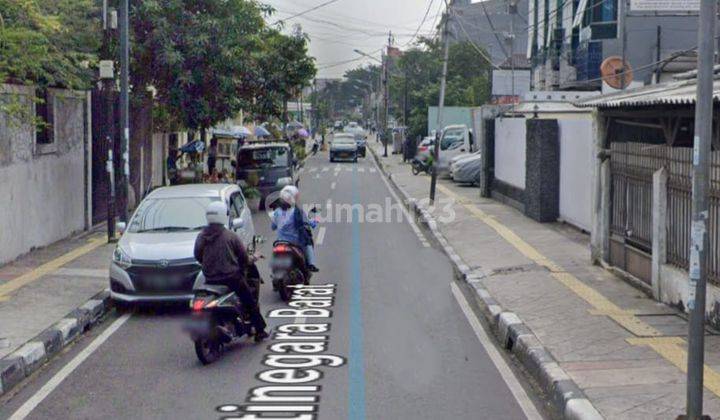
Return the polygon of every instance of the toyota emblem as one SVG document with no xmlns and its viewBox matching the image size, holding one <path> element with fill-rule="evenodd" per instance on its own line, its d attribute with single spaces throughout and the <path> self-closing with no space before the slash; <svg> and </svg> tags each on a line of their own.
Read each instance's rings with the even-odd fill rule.
<svg viewBox="0 0 720 420">
<path fill-rule="evenodd" d="M 160 260 L 158 264 L 160 267 L 165 268 L 169 266 L 169 261 L 167 260 Z"/>
</svg>

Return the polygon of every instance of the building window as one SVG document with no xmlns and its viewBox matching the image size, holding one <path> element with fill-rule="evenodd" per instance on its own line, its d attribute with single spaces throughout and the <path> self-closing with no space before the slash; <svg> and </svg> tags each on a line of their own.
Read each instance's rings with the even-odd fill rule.
<svg viewBox="0 0 720 420">
<path fill-rule="evenodd" d="M 54 116 L 52 99 L 47 91 L 38 91 L 36 94 L 36 102 L 35 106 L 36 112 L 36 144 L 41 145 L 49 145 L 54 143 L 54 132 L 53 128 Z"/>
</svg>

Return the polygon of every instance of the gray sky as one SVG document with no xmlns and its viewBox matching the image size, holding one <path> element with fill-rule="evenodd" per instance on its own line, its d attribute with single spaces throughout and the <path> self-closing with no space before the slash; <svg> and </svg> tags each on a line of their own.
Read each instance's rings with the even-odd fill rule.
<svg viewBox="0 0 720 420">
<path fill-rule="evenodd" d="M 425 22 L 420 29 L 420 35 L 426 35 L 434 31 L 444 0 L 339 0 L 334 3 L 286 22 L 286 31 L 290 31 L 293 23 L 300 23 L 304 31 L 311 36 L 310 54 L 316 57 L 319 70 L 318 77 L 341 77 L 345 71 L 365 63 L 373 63 L 371 59 L 361 59 L 353 62 L 341 63 L 361 57 L 353 49 L 362 50 L 379 58 L 381 48 L 387 43 L 388 31 L 392 30 L 395 40 L 395 45 L 401 47 L 409 41 L 417 30 L 432 1 L 432 5 Z M 296 14 L 326 2 L 327 0 L 265 0 L 261 2 L 274 6 L 277 12 L 270 22 Z"/>
</svg>

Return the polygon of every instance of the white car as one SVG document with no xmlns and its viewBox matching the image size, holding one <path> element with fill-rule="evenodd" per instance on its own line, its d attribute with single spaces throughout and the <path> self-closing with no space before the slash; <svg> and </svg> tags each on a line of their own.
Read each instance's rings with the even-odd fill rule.
<svg viewBox="0 0 720 420">
<path fill-rule="evenodd" d="M 482 165 L 482 155 L 479 153 L 475 153 L 463 159 L 460 159 L 451 166 L 451 174 L 453 181 L 459 183 L 474 184 L 479 182 Z"/>
<path fill-rule="evenodd" d="M 207 225 L 205 213 L 208 205 L 214 201 L 225 201 L 230 212 L 226 226 L 238 235 L 246 246 L 252 243 L 255 232 L 250 209 L 239 186 L 232 184 L 194 184 L 161 188 L 150 193 L 140 204 L 127 225 L 119 223 L 118 230 L 122 235 L 113 254 L 110 270 L 110 286 L 112 299 L 121 304 L 186 301 L 193 297 L 192 291 L 201 269 L 194 257 L 194 245 L 199 232 Z"/>
</svg>

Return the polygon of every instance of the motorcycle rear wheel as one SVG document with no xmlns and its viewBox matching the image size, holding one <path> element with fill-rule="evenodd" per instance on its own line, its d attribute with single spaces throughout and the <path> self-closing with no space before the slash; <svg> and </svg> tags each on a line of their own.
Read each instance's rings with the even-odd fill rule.
<svg viewBox="0 0 720 420">
<path fill-rule="evenodd" d="M 420 169 L 417 165 L 413 165 L 412 168 L 412 172 L 414 176 L 418 176 L 421 171 Z"/>
<path fill-rule="evenodd" d="M 204 338 L 195 340 L 194 344 L 196 355 L 203 365 L 208 365 L 213 363 L 219 359 L 222 353 L 222 345 L 217 340 L 211 339 Z"/>
</svg>

